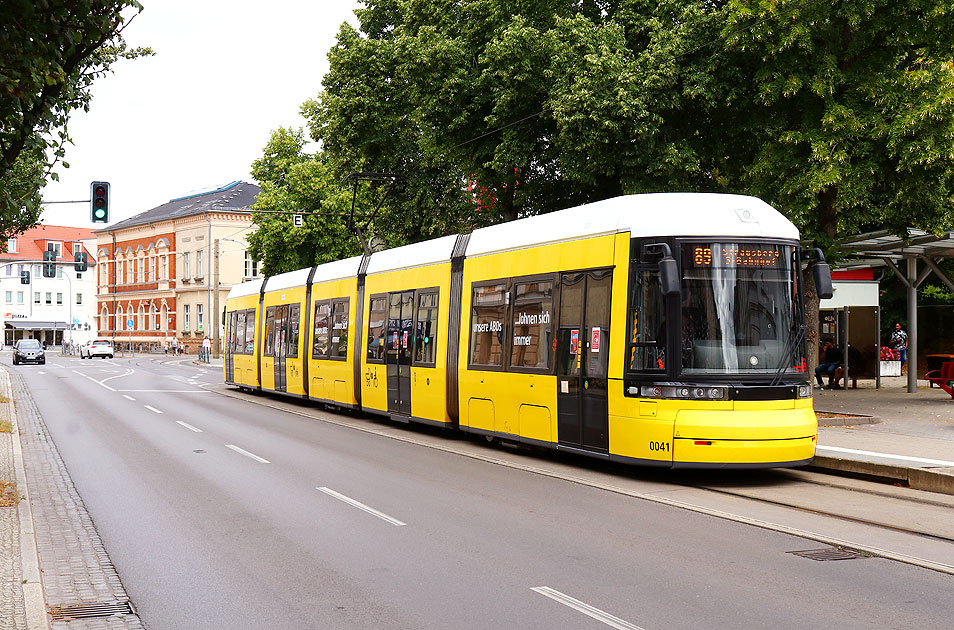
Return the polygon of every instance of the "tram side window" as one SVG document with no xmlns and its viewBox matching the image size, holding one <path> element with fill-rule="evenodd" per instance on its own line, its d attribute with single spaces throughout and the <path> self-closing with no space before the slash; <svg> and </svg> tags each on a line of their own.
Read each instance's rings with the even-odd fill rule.
<svg viewBox="0 0 954 630">
<path fill-rule="evenodd" d="M 637 371 L 664 370 L 666 366 L 666 331 L 665 302 L 660 289 L 658 269 L 642 270 L 634 268 L 631 276 L 632 280 L 630 317 L 629 369 Z"/>
<path fill-rule="evenodd" d="M 331 303 L 326 301 L 324 302 L 316 302 L 314 309 L 314 337 L 312 358 L 325 358 L 328 354 Z"/>
<path fill-rule="evenodd" d="M 274 327 L 273 329 L 275 337 L 273 343 L 274 355 L 278 357 L 285 356 L 283 353 L 286 334 L 285 323 L 285 316 L 286 312 L 283 307 L 274 307 Z"/>
<path fill-rule="evenodd" d="M 245 348 L 244 341 L 246 321 L 246 310 L 236 311 L 231 313 L 229 323 L 229 348 L 232 353 L 245 354 Z"/>
<path fill-rule="evenodd" d="M 286 351 L 285 356 L 292 358 L 297 358 L 299 353 L 298 349 L 299 339 L 300 304 L 293 304 L 286 307 L 286 324 L 287 334 L 285 339 L 286 345 Z"/>
<path fill-rule="evenodd" d="M 438 293 L 434 292 L 418 293 L 417 328 L 415 335 L 415 365 L 434 365 L 436 358 L 436 339 L 438 320 Z"/>
<path fill-rule="evenodd" d="M 473 288 L 470 344 L 471 350 L 470 364 L 474 365 L 503 367 L 503 342 L 505 338 L 506 304 L 506 284 L 501 283 Z"/>
<path fill-rule="evenodd" d="M 245 323 L 244 332 L 240 329 L 239 331 L 240 339 L 244 344 L 244 354 L 254 354 L 255 340 L 255 333 L 256 313 L 255 309 L 249 309 L 245 311 Z"/>
<path fill-rule="evenodd" d="M 264 356 L 274 356 L 275 322 L 275 307 L 268 307 L 266 310 L 265 335 L 264 349 L 263 352 Z"/>
<path fill-rule="evenodd" d="M 383 362 L 385 357 L 385 339 L 387 319 L 387 297 L 383 296 L 372 296 L 370 303 L 370 312 L 368 334 L 368 343 L 367 360 L 370 362 Z"/>
<path fill-rule="evenodd" d="M 331 358 L 347 359 L 348 334 L 349 299 L 339 300 L 332 301 L 331 337 L 330 341 L 329 354 Z"/>
<path fill-rule="evenodd" d="M 553 340 L 553 284 L 550 280 L 537 282 L 519 283 L 514 284 L 514 302 L 512 319 L 513 325 L 513 340 L 510 363 L 510 367 L 545 369 L 549 367 L 550 346 Z"/>
</svg>

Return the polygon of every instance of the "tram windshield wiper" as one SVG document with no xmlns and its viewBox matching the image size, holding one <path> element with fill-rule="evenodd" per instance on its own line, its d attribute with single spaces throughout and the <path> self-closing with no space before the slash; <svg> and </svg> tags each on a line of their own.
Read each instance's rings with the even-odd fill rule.
<svg viewBox="0 0 954 630">
<path fill-rule="evenodd" d="M 792 336 L 790 341 L 785 350 L 781 355 L 771 386 L 775 386 L 779 384 L 783 375 L 789 370 L 788 366 L 795 358 L 795 353 L 805 336 L 807 329 L 806 325 L 803 323 L 798 326 L 798 332 Z"/>
</svg>

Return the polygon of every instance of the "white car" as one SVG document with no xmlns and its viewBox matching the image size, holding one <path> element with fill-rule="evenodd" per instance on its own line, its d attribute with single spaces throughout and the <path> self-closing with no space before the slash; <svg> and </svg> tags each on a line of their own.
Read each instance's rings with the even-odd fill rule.
<svg viewBox="0 0 954 630">
<path fill-rule="evenodd" d="M 80 353 L 81 359 L 84 358 L 92 359 L 95 355 L 103 358 L 113 358 L 114 354 L 114 349 L 111 341 L 104 339 L 97 339 L 89 342 L 81 347 Z"/>
</svg>

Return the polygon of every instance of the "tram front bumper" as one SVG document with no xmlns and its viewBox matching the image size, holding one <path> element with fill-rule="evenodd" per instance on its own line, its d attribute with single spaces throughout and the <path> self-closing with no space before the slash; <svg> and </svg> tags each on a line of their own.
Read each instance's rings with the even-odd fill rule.
<svg viewBox="0 0 954 630">
<path fill-rule="evenodd" d="M 805 408 L 732 410 L 683 410 L 678 412 L 675 419 L 673 449 L 673 467 L 717 468 L 748 467 L 784 467 L 808 464 L 814 456 L 817 431 L 817 419 L 810 406 Z"/>
</svg>

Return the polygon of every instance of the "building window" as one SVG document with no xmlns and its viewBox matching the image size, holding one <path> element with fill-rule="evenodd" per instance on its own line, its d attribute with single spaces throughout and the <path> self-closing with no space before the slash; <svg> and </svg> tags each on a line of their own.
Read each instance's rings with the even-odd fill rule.
<svg viewBox="0 0 954 630">
<path fill-rule="evenodd" d="M 204 329 L 204 321 L 203 304 L 197 304 L 196 307 L 197 331 L 201 333 Z"/>
<path fill-rule="evenodd" d="M 121 306 L 117 306 L 116 315 L 117 329 L 121 330 L 125 330 L 125 324 L 123 316 L 123 310 Z"/>
<path fill-rule="evenodd" d="M 184 331 L 189 332 L 191 329 L 191 324 L 190 305 L 183 305 L 184 323 Z"/>
<path fill-rule="evenodd" d="M 56 277 L 58 278 L 62 278 L 63 276 L 63 267 L 58 265 L 56 267 Z"/>
<path fill-rule="evenodd" d="M 83 294 L 81 293 L 77 293 L 75 297 L 76 297 L 76 301 L 75 303 L 80 306 L 83 302 Z"/>
<path fill-rule="evenodd" d="M 36 304 L 40 304 L 41 302 L 41 293 L 39 292 L 34 292 L 34 303 Z"/>
<path fill-rule="evenodd" d="M 6 265 L 6 275 L 8 276 L 12 276 L 13 274 L 13 266 L 12 264 L 10 265 Z"/>
<path fill-rule="evenodd" d="M 245 278 L 253 278 L 258 277 L 259 271 L 259 261 L 253 259 L 247 249 L 245 252 Z"/>
<path fill-rule="evenodd" d="M 52 293 L 50 292 L 46 292 L 45 295 L 45 304 L 50 305 L 52 305 Z"/>
<path fill-rule="evenodd" d="M 183 270 L 183 278 L 187 279 L 191 277 L 191 252 L 186 252 L 182 254 Z"/>
<path fill-rule="evenodd" d="M 7 250 L 8 253 L 18 253 L 17 244 L 17 238 L 12 238 L 8 239 Z"/>
<path fill-rule="evenodd" d="M 204 257 L 204 251 L 199 249 L 196 253 L 196 277 L 203 277 L 204 275 L 203 271 Z"/>
<path fill-rule="evenodd" d="M 160 257 L 161 263 L 161 272 L 160 279 L 168 279 L 168 261 L 167 256 L 164 255 Z"/>
<path fill-rule="evenodd" d="M 12 291 L 6 291 L 5 294 L 5 300 L 7 304 L 12 304 L 13 296 Z"/>
<path fill-rule="evenodd" d="M 22 291 L 18 291 L 17 294 L 17 303 L 21 305 L 24 304 L 24 292 Z"/>
<path fill-rule="evenodd" d="M 56 252 L 56 258 L 62 257 L 62 242 L 57 242 L 47 241 L 47 249 L 52 250 Z"/>
<path fill-rule="evenodd" d="M 56 304 L 61 305 L 63 304 L 63 295 L 61 292 L 57 292 L 56 297 Z"/>
</svg>

